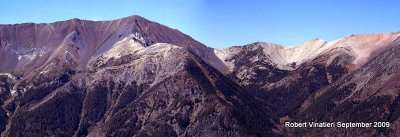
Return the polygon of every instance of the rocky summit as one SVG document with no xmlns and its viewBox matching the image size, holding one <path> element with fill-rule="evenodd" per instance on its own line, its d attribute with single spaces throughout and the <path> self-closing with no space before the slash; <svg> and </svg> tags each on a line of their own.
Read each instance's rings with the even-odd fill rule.
<svg viewBox="0 0 400 137">
<path fill-rule="evenodd" d="M 0 25 L 0 131 L 2 136 L 126 136 L 267 136 L 400 136 L 400 33 L 364 34 L 355 34 L 330 42 L 319 39 L 310 40 L 301 45 L 291 47 L 277 44 L 261 42 L 221 49 L 210 48 L 179 31 L 145 19 L 139 16 L 132 16 L 112 21 L 94 21 L 75 19 L 51 23 Z M 367 123 L 384 122 L 378 127 L 354 128 L 341 128 L 348 123 Z M 329 128 L 319 128 L 307 127 L 308 122 L 318 125 L 329 124 L 334 126 Z M 303 122 L 305 127 L 297 128 L 284 126 Z"/>
</svg>

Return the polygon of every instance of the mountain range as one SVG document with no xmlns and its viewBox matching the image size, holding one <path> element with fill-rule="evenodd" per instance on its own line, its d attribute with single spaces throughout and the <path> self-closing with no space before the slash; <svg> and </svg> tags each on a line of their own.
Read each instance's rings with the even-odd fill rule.
<svg viewBox="0 0 400 137">
<path fill-rule="evenodd" d="M 0 25 L 0 121 L 1 136 L 331 136 L 400 136 L 400 37 L 400 32 L 373 34 L 355 34 L 330 42 L 319 39 L 310 40 L 298 46 L 292 47 L 272 43 L 256 42 L 251 44 L 220 49 L 211 48 L 176 30 L 138 16 L 132 16 L 110 21 L 94 21 L 75 19 L 51 23 L 28 23 L 8 25 Z M 371 128 L 291 128 L 283 126 L 285 122 L 389 122 L 391 127 Z"/>
</svg>

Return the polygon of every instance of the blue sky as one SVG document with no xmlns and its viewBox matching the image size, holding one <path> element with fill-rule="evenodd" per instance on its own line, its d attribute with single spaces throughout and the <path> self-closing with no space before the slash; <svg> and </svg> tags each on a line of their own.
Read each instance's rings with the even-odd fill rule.
<svg viewBox="0 0 400 137">
<path fill-rule="evenodd" d="M 236 45 L 241 45 L 259 41 L 272 42 L 287 45 L 297 45 L 314 38 L 319 38 L 331 41 L 351 34 L 368 33 L 395 32 L 400 31 L 400 0 L 251 0 L 139 0 L 121 0 L 117 1 L 105 0 L 30 0 L 23 1 L 7 0 L 0 0 L 0 24 L 10 24 L 26 22 L 51 22 L 75 18 L 94 20 L 110 20 L 132 15 L 139 15 L 149 19 L 179 30 L 191 36 L 197 40 L 211 47 L 221 48 Z"/>
</svg>

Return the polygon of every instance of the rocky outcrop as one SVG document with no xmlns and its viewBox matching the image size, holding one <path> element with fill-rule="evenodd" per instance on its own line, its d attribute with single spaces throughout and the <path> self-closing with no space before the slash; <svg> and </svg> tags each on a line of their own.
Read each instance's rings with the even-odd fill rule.
<svg viewBox="0 0 400 137">
<path fill-rule="evenodd" d="M 1 61 L 0 72 L 12 72 L 21 75 L 35 75 L 47 66 L 54 59 L 66 60 L 68 64 L 80 70 L 85 70 L 85 67 L 90 60 L 98 56 L 112 48 L 117 42 L 129 37 L 145 46 L 149 46 L 158 43 L 167 43 L 182 47 L 189 49 L 220 70 L 224 69 L 220 62 L 215 55 L 211 54 L 213 51 L 209 48 L 177 30 L 169 28 L 160 24 L 147 20 L 139 16 L 132 16 L 111 21 L 91 21 L 76 19 L 52 23 L 40 24 L 35 24 L 31 23 L 11 25 L 0 25 L 0 39 L 1 43 L 0 54 Z"/>
<path fill-rule="evenodd" d="M 398 81 L 399 75 L 398 71 L 399 67 L 399 59 L 398 55 L 400 46 L 398 42 L 394 42 L 393 44 L 388 45 L 388 48 L 379 53 L 373 58 L 369 60 L 357 70 L 344 76 L 336 82 L 328 86 L 311 97 L 303 107 L 299 117 L 305 120 L 334 121 L 371 122 L 384 121 L 392 123 L 391 128 L 381 128 L 359 129 L 355 129 L 351 131 L 355 134 L 367 136 L 371 135 L 376 136 L 382 135 L 389 136 L 395 136 L 399 135 L 398 119 L 399 119 L 398 111 L 399 83 Z M 314 134 L 318 132 L 318 134 L 334 133 L 340 135 L 346 134 L 345 131 L 338 129 L 327 129 L 325 130 L 313 131 L 306 134 Z"/>
<path fill-rule="evenodd" d="M 230 76 L 234 79 L 258 100 L 262 104 L 272 110 L 276 116 L 281 118 L 281 126 L 284 121 L 306 122 L 310 121 L 331 122 L 366 122 L 387 121 L 395 125 L 390 128 L 382 129 L 351 129 L 343 130 L 339 128 L 312 128 L 300 129 L 281 128 L 288 136 L 322 136 L 330 134 L 341 136 L 352 134 L 366 136 L 394 136 L 398 135 L 397 108 L 396 108 L 399 84 L 397 78 L 399 74 L 396 70 L 398 66 L 397 52 L 400 42 L 400 33 L 386 33 L 384 34 L 371 34 L 353 35 L 331 42 L 326 42 L 316 39 L 299 46 L 287 48 L 276 44 L 258 42 L 241 47 L 239 46 L 216 50 L 217 56 L 221 58 L 230 69 Z"/>
<path fill-rule="evenodd" d="M 10 117 L 7 129 L 3 132 L 4 136 L 98 136 L 195 136 L 199 135 L 214 136 L 281 136 L 276 127 L 277 120 L 267 109 L 261 109 L 251 95 L 247 94 L 241 87 L 191 52 L 183 48 L 167 44 L 156 44 L 152 46 L 143 48 L 133 53 L 117 58 L 118 54 L 112 50 L 101 55 L 88 73 L 65 73 L 65 79 L 48 79 L 40 82 L 39 86 L 35 85 L 31 87 L 47 87 L 48 94 L 43 93 L 45 89 L 31 88 L 13 100 L 16 108 Z M 108 53 L 115 53 L 111 60 L 103 60 Z"/>
<path fill-rule="evenodd" d="M 398 136 L 399 126 L 399 62 L 400 33 L 369 34 L 353 35 L 331 42 L 326 42 L 320 39 L 314 39 L 296 47 L 289 47 L 270 43 L 258 42 L 243 46 L 236 46 L 224 49 L 211 49 L 178 31 L 137 16 L 133 16 L 112 21 L 91 21 L 75 19 L 47 24 L 32 24 L 0 25 L 0 115 L 0 130 L 2 136 L 230 136 L 324 136 L 329 135 Z M 293 129 L 282 126 L 285 121 L 356 122 L 364 122 L 387 121 L 391 123 L 390 128 L 350 129 L 328 128 L 305 128 Z"/>
</svg>

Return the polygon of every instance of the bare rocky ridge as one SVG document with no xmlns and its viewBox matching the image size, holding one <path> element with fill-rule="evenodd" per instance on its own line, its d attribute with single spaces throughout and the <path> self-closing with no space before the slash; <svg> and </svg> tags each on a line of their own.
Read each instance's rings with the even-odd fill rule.
<svg viewBox="0 0 400 137">
<path fill-rule="evenodd" d="M 251 107 L 257 104 L 251 100 L 251 96 L 246 94 L 238 85 L 226 78 L 218 71 L 204 62 L 200 58 L 183 48 L 166 44 L 156 44 L 132 54 L 106 61 L 103 65 L 95 66 L 92 71 L 86 74 L 75 74 L 68 76 L 71 80 L 65 83 L 58 81 L 49 81 L 48 85 L 52 83 L 60 83 L 60 87 L 36 101 L 30 101 L 38 95 L 29 96 L 25 94 L 20 98 L 22 106 L 17 107 L 10 121 L 26 121 L 24 122 L 12 122 L 3 135 L 18 136 L 62 135 L 69 136 L 74 135 L 79 136 L 83 135 L 96 136 L 129 136 L 134 135 L 141 136 L 145 135 L 152 136 L 178 136 L 204 135 L 215 136 L 219 135 L 240 136 L 280 135 L 274 131 L 275 122 L 267 111 Z M 67 128 L 49 120 L 61 120 L 70 124 Z M 43 92 L 33 89 L 25 92 Z M 59 131 L 53 129 L 62 127 L 66 128 Z M 49 117 L 42 117 L 48 113 L 53 115 Z M 44 129 L 38 125 L 46 124 Z M 75 103 L 67 103 L 71 100 Z M 246 113 L 241 111 L 246 109 Z"/>
<path fill-rule="evenodd" d="M 353 35 L 331 42 L 326 42 L 320 39 L 314 39 L 296 47 L 287 47 L 277 44 L 258 42 L 243 46 L 236 46 L 224 49 L 212 49 L 178 31 L 137 16 L 133 16 L 111 21 L 91 21 L 75 19 L 45 24 L 32 24 L 0 25 L 0 105 L 0 130 L 2 136 L 318 136 L 335 135 L 394 136 L 399 135 L 399 76 L 399 59 L 400 33 L 369 34 Z M 282 127 L 283 121 L 310 121 L 335 122 L 337 119 L 346 122 L 361 122 L 390 121 L 393 126 L 389 128 L 352 129 L 344 130 L 336 128 L 310 129 L 293 129 Z"/>
<path fill-rule="evenodd" d="M 369 136 L 399 136 L 398 129 L 398 106 L 399 80 L 397 51 L 400 45 L 400 33 L 386 33 L 384 34 L 373 34 L 353 35 L 331 42 L 318 42 L 314 45 L 318 39 L 307 42 L 301 46 L 290 48 L 285 48 L 275 44 L 265 43 L 255 43 L 241 47 L 233 47 L 222 50 L 217 50 L 217 55 L 229 66 L 232 78 L 236 80 L 262 103 L 274 111 L 277 116 L 281 118 L 281 122 L 287 121 L 304 122 L 312 121 L 329 122 L 364 122 L 389 121 L 394 124 L 391 128 L 381 129 L 377 128 L 365 129 L 349 129 L 345 130 L 338 128 L 319 128 L 293 129 L 281 128 L 289 136 L 322 136 L 334 134 L 340 136 L 352 135 Z M 313 52 L 305 53 L 287 54 L 287 50 L 308 51 L 300 49 L 305 48 Z M 291 63 L 285 60 L 296 54 L 299 60 Z M 222 53 L 230 53 L 227 55 L 221 56 Z M 273 50 L 273 54 L 266 52 Z"/>
<path fill-rule="evenodd" d="M 0 52 L 1 60 L 0 70 L 3 72 L 11 72 L 23 75 L 27 75 L 33 71 L 38 71 L 43 68 L 54 58 L 68 58 L 71 64 L 79 69 L 84 70 L 86 65 L 90 59 L 94 58 L 112 48 L 115 43 L 131 35 L 134 35 L 133 39 L 140 41 L 143 45 L 148 46 L 158 43 L 167 43 L 187 48 L 191 50 L 200 56 L 220 70 L 224 69 L 219 67 L 218 62 L 210 62 L 219 60 L 212 56 L 212 49 L 209 48 L 177 30 L 169 28 L 157 23 L 149 21 L 139 16 L 132 16 L 112 21 L 102 21 L 98 22 L 75 19 L 53 23 L 41 24 L 34 24 L 30 23 L 13 25 L 0 25 L 0 38 L 2 47 Z"/>
<path fill-rule="evenodd" d="M 200 135 L 209 136 L 281 136 L 276 127 L 277 119 L 266 109 L 252 108 L 258 104 L 238 85 L 223 74 L 224 70 L 215 68 L 224 67 L 221 61 L 213 54 L 213 50 L 205 46 L 180 32 L 136 16 L 111 21 L 95 22 L 75 19 L 67 21 L 45 24 L 3 25 L 1 36 L 2 65 L 2 108 L 0 114 L 4 116 L 0 121 L 2 136 L 152 136 L 196 136 Z"/>
</svg>

